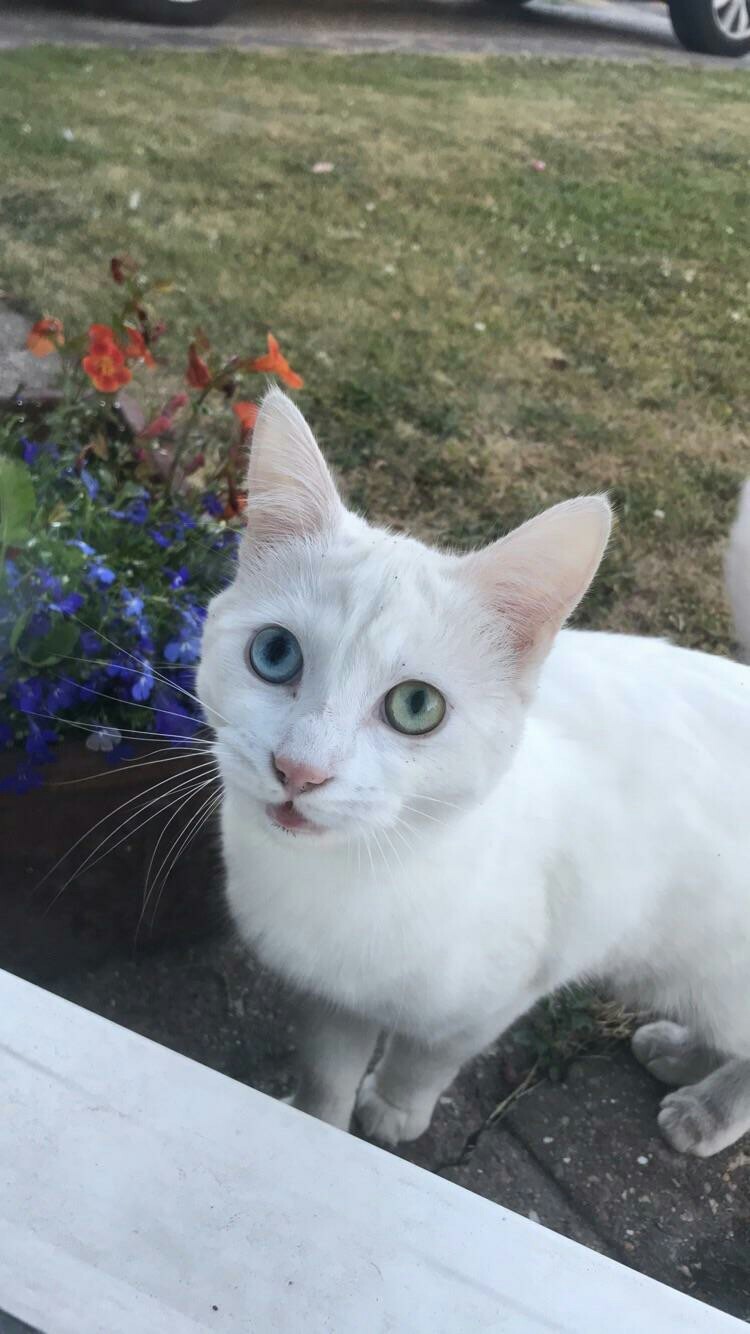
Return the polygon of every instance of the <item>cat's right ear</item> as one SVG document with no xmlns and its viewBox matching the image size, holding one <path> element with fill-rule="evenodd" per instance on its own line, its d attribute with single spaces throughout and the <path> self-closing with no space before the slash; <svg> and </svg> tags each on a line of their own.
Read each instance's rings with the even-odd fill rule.
<svg viewBox="0 0 750 1334">
<path fill-rule="evenodd" d="M 254 429 L 247 478 L 247 536 L 252 544 L 272 544 L 300 538 L 314 538 L 324 536 L 335 528 L 343 515 L 343 506 L 328 467 L 305 419 L 289 398 L 274 387 L 264 397 Z"/>
</svg>

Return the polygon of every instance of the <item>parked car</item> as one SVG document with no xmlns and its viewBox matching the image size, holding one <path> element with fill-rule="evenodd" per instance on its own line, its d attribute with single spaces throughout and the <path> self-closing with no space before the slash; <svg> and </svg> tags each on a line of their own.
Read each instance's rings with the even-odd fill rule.
<svg viewBox="0 0 750 1334">
<path fill-rule="evenodd" d="M 676 37 L 688 50 L 721 56 L 738 57 L 750 52 L 750 0 L 666 0 Z M 154 22 L 180 24 L 207 24 L 219 21 L 229 13 L 235 0 L 120 0 L 120 9 L 132 17 Z M 515 0 L 522 5 L 527 0 Z"/>
</svg>

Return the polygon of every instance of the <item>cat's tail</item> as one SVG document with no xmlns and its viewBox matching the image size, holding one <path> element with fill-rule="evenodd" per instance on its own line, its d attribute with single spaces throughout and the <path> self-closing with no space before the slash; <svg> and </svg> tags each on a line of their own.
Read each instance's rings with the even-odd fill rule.
<svg viewBox="0 0 750 1334">
<path fill-rule="evenodd" d="M 726 582 L 735 625 L 735 631 L 743 660 L 750 664 L 750 479 L 744 485 L 741 495 L 737 517 L 731 531 L 726 560 Z"/>
</svg>

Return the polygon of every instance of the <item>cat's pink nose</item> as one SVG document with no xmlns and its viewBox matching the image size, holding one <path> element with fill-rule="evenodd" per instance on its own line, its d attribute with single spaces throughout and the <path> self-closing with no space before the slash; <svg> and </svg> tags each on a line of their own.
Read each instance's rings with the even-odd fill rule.
<svg viewBox="0 0 750 1334">
<path fill-rule="evenodd" d="M 292 760 L 284 756 L 274 755 L 272 759 L 274 769 L 277 776 L 291 797 L 300 795 L 311 788 L 321 786 L 329 781 L 333 775 L 311 765 Z"/>
</svg>

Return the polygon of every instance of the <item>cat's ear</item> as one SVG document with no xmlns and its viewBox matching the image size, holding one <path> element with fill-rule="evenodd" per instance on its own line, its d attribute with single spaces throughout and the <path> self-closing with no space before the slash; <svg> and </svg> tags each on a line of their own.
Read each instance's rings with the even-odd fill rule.
<svg viewBox="0 0 750 1334">
<path fill-rule="evenodd" d="M 596 572 L 606 548 L 611 529 L 612 513 L 608 500 L 602 496 L 587 496 L 558 504 L 485 549 L 462 558 L 460 569 L 470 577 L 483 599 L 500 617 L 503 639 L 514 654 L 533 665 L 541 661 L 548 651 L 555 635 L 583 597 Z"/>
<path fill-rule="evenodd" d="M 324 458 L 305 419 L 289 398 L 274 387 L 264 397 L 254 429 L 247 478 L 247 535 L 250 541 L 263 544 L 324 535 L 335 527 L 343 513 L 343 506 Z"/>
</svg>

